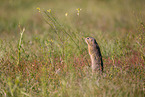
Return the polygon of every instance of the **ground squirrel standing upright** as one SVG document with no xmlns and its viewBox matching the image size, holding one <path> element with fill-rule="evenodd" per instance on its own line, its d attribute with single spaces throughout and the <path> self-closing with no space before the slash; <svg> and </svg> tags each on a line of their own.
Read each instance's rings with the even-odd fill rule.
<svg viewBox="0 0 145 97">
<path fill-rule="evenodd" d="M 101 52 L 98 44 L 95 39 L 91 37 L 87 37 L 86 39 L 85 37 L 85 40 L 88 45 L 88 50 L 91 60 L 92 66 L 91 66 L 92 68 L 92 72 L 98 71 L 98 70 L 102 72 L 103 72 L 103 62 Z"/>
</svg>

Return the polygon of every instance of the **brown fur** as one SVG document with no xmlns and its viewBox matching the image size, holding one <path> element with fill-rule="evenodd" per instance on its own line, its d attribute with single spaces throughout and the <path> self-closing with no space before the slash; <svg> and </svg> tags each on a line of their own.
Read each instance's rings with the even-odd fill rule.
<svg viewBox="0 0 145 97">
<path fill-rule="evenodd" d="M 91 59 L 92 67 L 91 65 L 92 68 L 93 73 L 94 72 L 99 70 L 100 71 L 102 72 L 103 70 L 103 62 L 101 52 L 98 44 L 95 39 L 91 37 L 87 37 L 86 39 L 85 37 L 85 40 L 88 45 L 88 51 Z"/>
</svg>

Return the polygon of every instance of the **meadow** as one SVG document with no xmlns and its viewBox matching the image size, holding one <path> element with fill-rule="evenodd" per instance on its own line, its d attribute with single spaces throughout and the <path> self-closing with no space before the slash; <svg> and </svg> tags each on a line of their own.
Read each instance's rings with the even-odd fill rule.
<svg viewBox="0 0 145 97">
<path fill-rule="evenodd" d="M 0 97 L 72 97 L 145 97 L 145 9 L 145 0 L 72 0 L 0 0 Z M 103 57 L 104 69 L 103 75 L 92 74 L 91 69 L 91 63 L 86 44 L 84 39 L 89 36 L 90 37 L 94 37 L 98 43 Z"/>
</svg>

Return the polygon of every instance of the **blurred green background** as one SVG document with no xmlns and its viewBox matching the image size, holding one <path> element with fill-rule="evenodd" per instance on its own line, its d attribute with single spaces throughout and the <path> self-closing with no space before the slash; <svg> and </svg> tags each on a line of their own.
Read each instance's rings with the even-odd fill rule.
<svg viewBox="0 0 145 97">
<path fill-rule="evenodd" d="M 45 22 L 43 22 L 42 18 L 36 9 L 38 7 L 46 9 L 52 9 L 55 13 L 57 17 L 62 21 L 60 21 L 63 25 L 64 20 L 66 21 L 65 13 L 67 12 L 71 23 L 78 27 L 76 23 L 75 19 L 78 19 L 73 15 L 77 12 L 76 11 L 77 8 L 81 8 L 82 10 L 80 14 L 80 23 L 79 27 L 81 31 L 85 31 L 87 29 L 91 29 L 88 31 L 95 31 L 97 30 L 105 32 L 123 32 L 136 29 L 136 24 L 141 22 L 144 21 L 144 16 L 145 12 L 143 4 L 144 5 L 145 4 L 144 0 L 137 0 L 139 1 L 133 0 L 89 0 L 60 0 L 6 0 L 8 1 L 1 0 L 0 7 L 0 14 L 1 12 L 0 19 L 0 32 L 3 33 L 16 33 L 17 31 L 17 26 L 20 22 L 21 25 L 25 25 L 25 26 L 31 33 L 35 33 L 34 29 L 35 30 L 40 31 L 40 29 L 46 30 L 45 29 Z"/>
</svg>

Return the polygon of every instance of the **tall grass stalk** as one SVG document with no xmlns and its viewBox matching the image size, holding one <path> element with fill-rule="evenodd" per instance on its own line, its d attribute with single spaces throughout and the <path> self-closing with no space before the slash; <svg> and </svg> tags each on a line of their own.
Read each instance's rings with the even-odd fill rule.
<svg viewBox="0 0 145 97">
<path fill-rule="evenodd" d="M 79 46 L 72 37 L 65 29 L 63 26 L 64 25 L 61 25 L 53 15 L 51 12 L 44 11 L 44 15 L 43 15 L 46 22 L 46 23 L 50 25 L 50 26 L 55 32 L 58 36 L 62 43 L 62 41 L 65 42 L 63 41 L 64 37 L 63 36 L 61 40 L 61 36 L 60 38 L 58 34 L 59 33 L 61 29 L 61 33 L 62 31 L 64 35 L 65 34 L 69 36 L 70 38 L 79 49 Z M 60 29 L 60 30 L 59 31 L 59 29 Z"/>
<path fill-rule="evenodd" d="M 20 26 L 19 24 L 20 32 L 20 37 L 18 47 L 18 53 L 17 66 L 19 65 L 21 52 L 21 46 L 22 42 L 23 34 L 25 30 L 25 28 L 23 28 L 23 31 Z"/>
<path fill-rule="evenodd" d="M 45 11 L 45 9 L 42 13 L 40 10 L 42 16 L 43 16 L 44 19 L 47 24 L 49 24 L 49 25 L 54 32 L 54 34 L 55 32 L 54 37 L 56 33 L 56 35 L 58 38 L 57 42 L 59 42 L 61 53 L 61 57 L 63 61 L 66 61 L 62 63 L 64 67 L 64 63 L 68 64 L 67 63 L 67 56 L 65 55 L 69 54 L 67 52 L 68 47 L 66 46 L 70 45 L 68 44 L 73 45 L 69 43 L 70 42 L 66 40 L 70 39 L 71 42 L 74 43 L 74 47 L 75 45 L 78 50 L 80 53 L 80 49 L 79 45 L 76 40 L 78 40 L 74 37 L 72 36 L 75 35 L 76 37 L 76 33 L 75 32 L 71 32 L 74 34 L 72 35 L 71 33 L 67 32 L 67 31 L 63 25 L 62 25 L 51 11 Z M 54 68 L 55 70 L 55 65 Z"/>
</svg>

